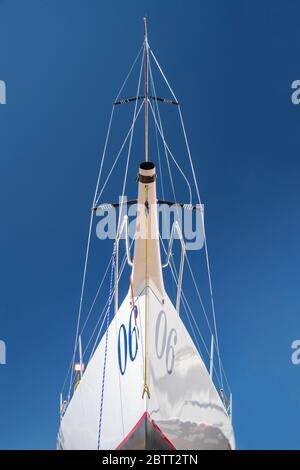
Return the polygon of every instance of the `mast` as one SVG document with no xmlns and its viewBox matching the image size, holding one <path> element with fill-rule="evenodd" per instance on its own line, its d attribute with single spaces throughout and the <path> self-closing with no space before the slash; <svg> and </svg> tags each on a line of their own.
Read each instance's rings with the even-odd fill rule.
<svg viewBox="0 0 300 470">
<path fill-rule="evenodd" d="M 145 161 L 148 162 L 149 144 L 149 134 L 148 129 L 149 125 L 148 110 L 148 96 L 149 92 L 148 77 L 148 41 L 147 22 L 147 18 L 146 16 L 143 18 L 144 22 L 144 60 L 145 82 Z"/>
<path fill-rule="evenodd" d="M 149 227 L 148 212 L 146 212 L 145 223 L 146 230 L 145 251 L 145 326 L 144 365 L 144 383 L 142 395 L 142 400 L 146 392 L 148 398 L 150 398 L 150 393 L 148 381 L 148 316 L 149 308 L 148 285 L 148 267 L 149 245 L 148 235 Z M 148 127 L 148 58 L 148 49 L 147 26 L 147 18 L 145 15 L 144 20 L 144 58 L 145 80 L 145 158 L 146 166 L 148 163 L 149 140 Z M 148 184 L 144 186 L 145 192 L 145 203 L 148 208 L 149 200 L 149 188 Z"/>
</svg>

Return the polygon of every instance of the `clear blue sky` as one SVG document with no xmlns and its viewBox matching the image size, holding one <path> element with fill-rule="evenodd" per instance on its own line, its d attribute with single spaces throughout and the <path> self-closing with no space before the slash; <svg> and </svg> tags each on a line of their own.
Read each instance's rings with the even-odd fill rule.
<svg viewBox="0 0 300 470">
<path fill-rule="evenodd" d="M 58 424 L 59 394 L 72 349 L 89 212 L 99 161 L 112 101 L 142 41 L 142 15 L 148 14 L 150 42 L 165 69 L 182 104 L 203 200 L 206 205 L 206 228 L 210 251 L 221 347 L 228 377 L 234 394 L 234 422 L 238 448 L 300 448 L 300 367 L 291 365 L 291 341 L 300 338 L 299 182 L 300 178 L 299 145 L 300 107 L 292 106 L 290 98 L 292 81 L 300 78 L 300 5 L 298 1 L 258 0 L 145 1 L 77 0 L 0 0 L 0 79 L 7 83 L 7 104 L 0 107 L 0 189 L 1 193 L 0 268 L 0 338 L 7 342 L 7 366 L 0 366 L 0 448 L 54 448 Z M 104 251 L 100 249 L 97 268 L 104 268 Z M 119 194 L 115 185 L 107 197 Z M 178 187 L 178 199 L 187 195 Z M 116 175 L 119 184 L 122 173 L 121 166 Z M 135 155 L 135 166 L 143 157 Z"/>
</svg>

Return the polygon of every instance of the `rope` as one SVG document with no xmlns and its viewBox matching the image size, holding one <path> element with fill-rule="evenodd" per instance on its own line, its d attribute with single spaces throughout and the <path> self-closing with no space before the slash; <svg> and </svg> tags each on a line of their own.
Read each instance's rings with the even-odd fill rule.
<svg viewBox="0 0 300 470">
<path fill-rule="evenodd" d="M 94 212 L 92 211 L 90 218 L 89 228 L 86 249 L 83 274 L 82 278 L 80 299 L 78 312 L 77 317 L 77 321 L 76 330 L 72 360 L 72 366 L 70 372 L 70 383 L 69 388 L 68 395 L 69 397 L 71 392 L 72 374 L 72 370 L 74 369 L 75 359 L 78 343 L 79 330 L 82 311 L 83 301 L 85 289 L 85 285 L 87 270 L 90 247 L 92 226 L 93 224 Z M 93 201 L 92 207 L 94 207 L 96 203 L 100 182 L 102 171 L 108 143 L 114 112 L 114 105 L 111 112 L 111 113 L 107 132 L 99 170 L 96 185 Z M 115 100 L 116 101 L 119 97 L 140 55 L 143 48 L 143 45 L 139 51 L 124 81 L 119 91 Z"/>
<path fill-rule="evenodd" d="M 130 76 L 135 66 L 140 55 L 144 48 L 144 43 L 143 43 L 129 71 L 116 97 L 114 101 L 117 101 L 119 98 Z"/>
<path fill-rule="evenodd" d="M 191 187 L 188 181 L 188 180 L 180 166 L 176 160 L 169 147 L 165 140 L 165 139 L 164 135 L 162 131 L 159 127 L 154 113 L 153 108 L 150 102 L 149 102 L 153 117 L 156 125 L 158 129 L 166 149 L 174 162 L 179 171 L 183 177 L 188 187 L 189 193 L 189 204 L 192 204 L 192 196 Z M 172 181 L 172 187 L 173 185 L 173 179 Z"/>
<path fill-rule="evenodd" d="M 209 285 L 211 305 L 214 324 L 216 342 L 219 364 L 221 380 L 222 387 L 223 387 L 222 370 L 217 329 L 215 309 L 213 292 L 211 276 L 210 266 L 206 236 L 203 217 L 202 216 L 203 231 L 205 244 L 205 253 L 207 268 Z M 201 204 L 200 194 L 196 177 L 193 163 L 190 149 L 185 128 L 180 105 L 178 105 L 178 110 L 181 124 L 183 132 L 188 155 L 190 164 L 199 204 Z M 178 100 L 165 75 L 152 50 L 150 48 L 150 52 L 160 72 L 174 99 L 178 102 Z"/>
<path fill-rule="evenodd" d="M 186 259 L 187 263 L 195 288 L 201 306 L 207 323 L 209 330 L 211 335 L 213 335 L 213 332 L 207 315 L 203 302 L 202 298 L 199 291 L 191 265 L 187 253 L 186 255 Z"/>
<path fill-rule="evenodd" d="M 204 237 L 205 254 L 207 267 L 210 295 L 214 325 L 216 342 L 220 373 L 221 383 L 221 387 L 223 388 L 222 366 L 221 361 L 219 345 L 215 310 L 213 290 L 211 277 L 210 264 L 209 259 L 207 242 L 203 215 L 201 214 L 202 225 Z M 198 201 L 201 204 L 200 194 L 196 177 L 193 164 L 192 158 L 188 141 L 185 128 L 180 106 L 178 106 L 178 110 L 183 131 L 190 163 L 191 168 L 196 189 L 197 193 Z"/>
<path fill-rule="evenodd" d="M 101 289 L 103 285 L 106 278 L 107 274 L 109 270 L 110 265 L 112 261 L 110 260 L 108 264 L 106 269 L 99 286 L 97 290 L 94 298 L 90 308 L 86 319 L 80 333 L 80 335 L 81 337 L 83 333 L 90 317 L 94 308 Z"/>
<path fill-rule="evenodd" d="M 136 121 L 137 109 L 137 105 L 138 101 L 135 102 L 135 103 L 133 116 L 131 129 L 130 138 L 127 156 L 127 157 L 124 180 L 122 191 L 121 202 L 119 213 L 118 229 L 118 231 L 120 226 L 123 210 L 122 212 L 123 206 L 123 200 L 125 192 L 126 184 L 127 180 L 128 170 L 131 152 L 133 136 L 134 129 L 134 125 Z M 139 77 L 136 96 L 140 95 L 139 94 L 140 87 L 141 83 L 142 72 L 143 66 L 143 61 L 144 57 L 143 56 L 141 63 Z"/>
<path fill-rule="evenodd" d="M 153 109 L 150 102 L 151 111 L 155 122 L 155 126 L 156 138 L 157 140 L 157 130 L 158 130 L 162 139 L 164 147 L 164 151 L 165 155 L 171 184 L 174 200 L 177 200 L 176 197 L 174 184 L 171 171 L 168 155 L 168 150 L 176 165 L 179 169 L 187 184 L 189 192 L 190 200 L 190 204 L 192 199 L 191 192 L 191 188 L 189 183 L 183 172 L 177 163 L 175 158 L 169 148 L 165 140 L 163 128 L 158 103 L 156 101 L 156 108 L 158 119 L 158 123 L 155 116 L 155 108 Z M 153 88 L 154 94 L 156 96 L 156 91 L 152 71 L 151 62 L 149 58 L 149 67 L 151 84 Z M 160 154 L 159 152 L 158 141 L 157 145 L 159 157 L 160 171 L 161 169 Z M 164 193 L 163 178 L 161 177 L 162 192 Z M 176 212 L 179 221 L 179 211 L 176 205 Z M 163 248 L 166 253 L 166 249 L 164 245 L 161 237 L 160 237 L 163 247 Z M 172 281 L 176 284 L 173 275 Z M 166 219 L 165 221 L 165 227 L 166 225 Z"/>
<path fill-rule="evenodd" d="M 91 335 L 87 345 L 84 351 L 83 355 L 85 355 L 92 340 L 98 328 L 98 326 L 101 320 L 102 320 L 102 322 L 98 331 L 98 333 L 93 345 L 92 350 L 89 357 L 88 362 L 90 361 L 94 353 L 96 347 L 98 343 L 99 338 L 101 334 L 102 328 L 104 324 L 106 318 L 106 314 L 102 319 L 102 316 L 106 310 L 109 300 L 109 295 L 102 310 L 102 311 Z M 119 279 L 120 279 L 126 264 L 126 255 L 124 255 L 121 266 Z M 115 288 L 113 288 L 113 295 L 115 292 Z"/>
<path fill-rule="evenodd" d="M 69 398 L 70 396 L 71 390 L 72 376 L 72 372 L 74 368 L 76 351 L 77 349 L 79 331 L 82 309 L 84 292 L 85 290 L 85 283 L 88 263 L 90 243 L 91 241 L 91 233 L 93 221 L 93 217 L 94 215 L 92 211 L 90 218 L 88 237 L 84 266 L 81 289 L 80 300 L 77 321 L 76 332 L 74 345 L 74 349 L 72 359 L 72 364 L 70 380 L 68 395 Z"/>
<path fill-rule="evenodd" d="M 196 345 L 201 356 L 201 349 L 197 340 L 197 336 L 194 328 L 192 325 L 190 318 L 191 317 L 196 327 L 199 336 L 202 342 L 209 359 L 210 357 L 210 352 L 208 349 L 204 339 L 191 308 L 189 303 L 184 292 L 182 288 L 181 292 L 182 296 L 182 303 L 188 320 L 191 327 L 192 332 L 193 332 Z M 169 267 L 174 281 L 178 287 L 178 277 L 175 266 L 174 258 L 172 252 L 171 255 Z M 221 388 L 221 382 L 215 367 L 213 364 L 213 369 L 218 382 Z M 228 382 L 226 379 L 227 387 L 230 392 L 230 387 Z M 164 248 L 165 254 L 167 254 L 165 247 Z M 202 300 L 201 301 L 201 305 L 203 305 Z M 187 314 L 189 310 L 189 315 Z M 204 310 L 204 305 L 203 308 Z M 205 309 L 204 312 L 205 314 Z"/>
<path fill-rule="evenodd" d="M 150 50 L 150 52 L 156 64 L 168 87 L 176 102 L 178 102 L 177 97 L 176 97 L 174 92 L 169 83 L 163 71 L 154 54 L 151 48 L 149 48 Z"/>
<path fill-rule="evenodd" d="M 109 294 L 108 297 L 105 303 L 100 315 L 94 328 L 93 332 L 90 336 L 90 338 L 83 352 L 83 358 L 84 358 L 88 350 L 90 344 L 98 328 L 98 326 L 101 320 L 102 320 L 96 339 L 94 342 L 92 350 L 89 357 L 87 361 L 86 368 L 89 363 L 94 353 L 96 347 L 104 324 L 107 317 L 106 312 L 107 314 L 107 306 L 109 302 Z M 124 255 L 121 265 L 120 272 L 120 278 L 122 274 L 126 263 L 126 255 Z M 112 258 L 110 258 L 109 265 L 110 266 L 112 262 Z M 72 383 L 73 384 L 75 379 L 74 378 Z M 113 290 L 113 296 L 114 294 L 114 288 Z"/>
<path fill-rule="evenodd" d="M 107 356 L 108 344 L 109 322 L 110 318 L 109 314 L 112 301 L 113 297 L 113 280 L 115 267 L 116 245 L 115 243 L 112 256 L 112 265 L 110 282 L 109 301 L 107 308 L 106 315 L 107 320 L 106 325 L 106 333 L 105 344 L 104 361 L 102 379 L 101 397 L 100 402 L 100 412 L 99 421 L 98 438 L 98 442 L 97 449 L 100 450 L 100 443 L 102 423 L 103 409 L 104 394 L 105 378 L 106 372 Z"/>
<path fill-rule="evenodd" d="M 95 207 L 98 203 L 108 182 L 111 175 L 119 159 L 123 149 L 130 135 L 136 121 L 145 102 L 145 100 L 143 100 L 136 114 L 135 120 L 134 121 L 129 129 L 123 142 L 117 155 L 114 160 L 114 162 L 103 185 L 102 186 L 101 190 L 96 200 L 95 205 Z"/>
<path fill-rule="evenodd" d="M 176 166 L 180 172 L 184 179 L 188 187 L 189 192 L 190 204 L 192 200 L 191 189 L 189 182 L 183 171 L 177 162 L 171 151 L 168 146 L 165 140 L 162 123 L 158 105 L 157 100 L 155 103 L 156 107 L 159 124 L 159 126 L 157 122 L 154 110 L 150 102 L 149 103 L 155 123 L 155 130 L 159 129 L 158 130 L 161 136 L 164 146 L 165 154 L 170 178 L 173 192 L 175 194 L 174 184 L 172 179 L 168 156 L 167 154 L 169 153 Z M 154 95 L 156 95 L 155 83 L 153 78 L 151 64 L 149 59 L 149 64 L 150 78 L 152 86 L 154 91 Z"/>
<path fill-rule="evenodd" d="M 85 355 L 91 342 L 91 341 L 95 334 L 98 326 L 106 309 L 109 300 L 109 296 L 105 303 L 95 327 L 85 348 L 83 354 L 83 358 Z M 104 316 L 103 320 L 100 327 L 96 340 L 95 340 L 91 355 L 90 356 L 87 363 L 88 364 L 92 356 L 98 341 L 106 317 Z M 66 377 L 65 378 L 61 391 L 63 393 L 65 386 L 71 370 L 72 364 L 72 360 L 71 360 Z M 92 305 L 90 310 L 90 314 L 95 304 L 96 299 L 99 294 L 101 287 L 103 283 L 103 279 L 98 289 L 95 297 L 92 303 Z M 126 253 L 122 260 L 120 271 L 120 278 L 121 278 L 126 262 Z M 107 273 L 113 259 L 110 259 L 105 272 L 104 276 L 106 277 Z M 87 322 L 85 322 L 80 334 L 82 334 L 86 326 Z M 130 247 L 133 245 L 133 240 L 132 239 Z M 71 386 L 72 387 L 74 380 L 73 379 Z"/>
<path fill-rule="evenodd" d="M 83 356 L 86 352 L 91 341 L 94 336 L 103 314 L 109 301 L 109 296 L 108 298 L 101 313 L 99 318 L 95 327 L 88 343 L 84 351 Z M 98 340 L 100 336 L 104 322 L 106 317 L 104 316 L 102 323 L 100 327 L 95 341 L 93 346 L 92 351 L 89 357 L 88 364 L 93 354 L 98 343 Z M 119 282 L 120 280 L 122 275 L 125 267 L 126 265 L 126 253 L 123 257 L 121 265 L 119 277 Z M 131 249 L 134 240 L 133 238 L 131 242 L 129 248 Z M 113 295 L 115 292 L 115 287 L 113 290 Z"/>
<path fill-rule="evenodd" d="M 162 167 L 160 151 L 158 136 L 158 126 L 156 125 L 154 126 L 155 130 L 156 144 L 159 164 L 160 182 L 163 200 L 165 200 L 165 194 L 164 181 Z M 152 73 L 151 62 L 148 58 L 149 62 L 150 80 L 152 94 L 155 96 L 156 94 L 155 86 Z M 163 209 L 164 215 L 163 220 L 164 222 L 165 232 L 167 231 L 166 212 L 166 208 L 163 204 Z M 171 278 L 172 282 L 172 286 L 175 293 L 175 287 L 176 283 L 173 275 Z M 161 243 L 163 247 L 165 254 L 167 251 L 162 238 L 159 233 Z M 156 105 L 158 116 L 159 121 L 162 127 L 161 119 L 160 118 L 159 108 L 156 103 Z M 168 159 L 167 152 L 165 144 L 164 146 L 165 154 L 167 162 L 168 163 Z M 170 167 L 168 164 L 169 171 L 170 173 Z M 155 114 L 155 106 L 154 108 L 154 116 Z"/>
</svg>

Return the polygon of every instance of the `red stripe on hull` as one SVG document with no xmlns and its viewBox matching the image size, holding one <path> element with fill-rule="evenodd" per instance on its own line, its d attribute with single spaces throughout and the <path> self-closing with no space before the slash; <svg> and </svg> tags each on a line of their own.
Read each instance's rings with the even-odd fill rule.
<svg viewBox="0 0 300 470">
<path fill-rule="evenodd" d="M 144 412 L 144 413 L 133 428 L 132 429 L 117 447 L 116 450 L 122 450 L 122 449 L 133 435 L 139 428 L 142 425 L 143 421 L 148 420 L 149 422 L 156 431 L 167 445 L 169 449 L 173 450 L 177 450 L 176 449 L 169 439 L 167 438 L 156 423 L 153 420 L 152 421 L 148 412 Z"/>
</svg>

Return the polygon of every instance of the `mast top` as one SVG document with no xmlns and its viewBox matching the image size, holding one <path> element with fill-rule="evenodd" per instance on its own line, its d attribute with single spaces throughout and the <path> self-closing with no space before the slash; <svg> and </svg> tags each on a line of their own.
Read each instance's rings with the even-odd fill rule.
<svg viewBox="0 0 300 470">
<path fill-rule="evenodd" d="M 144 36 L 145 42 L 148 42 L 148 38 L 147 23 L 147 16 L 145 16 L 143 17 L 144 25 Z"/>
</svg>

